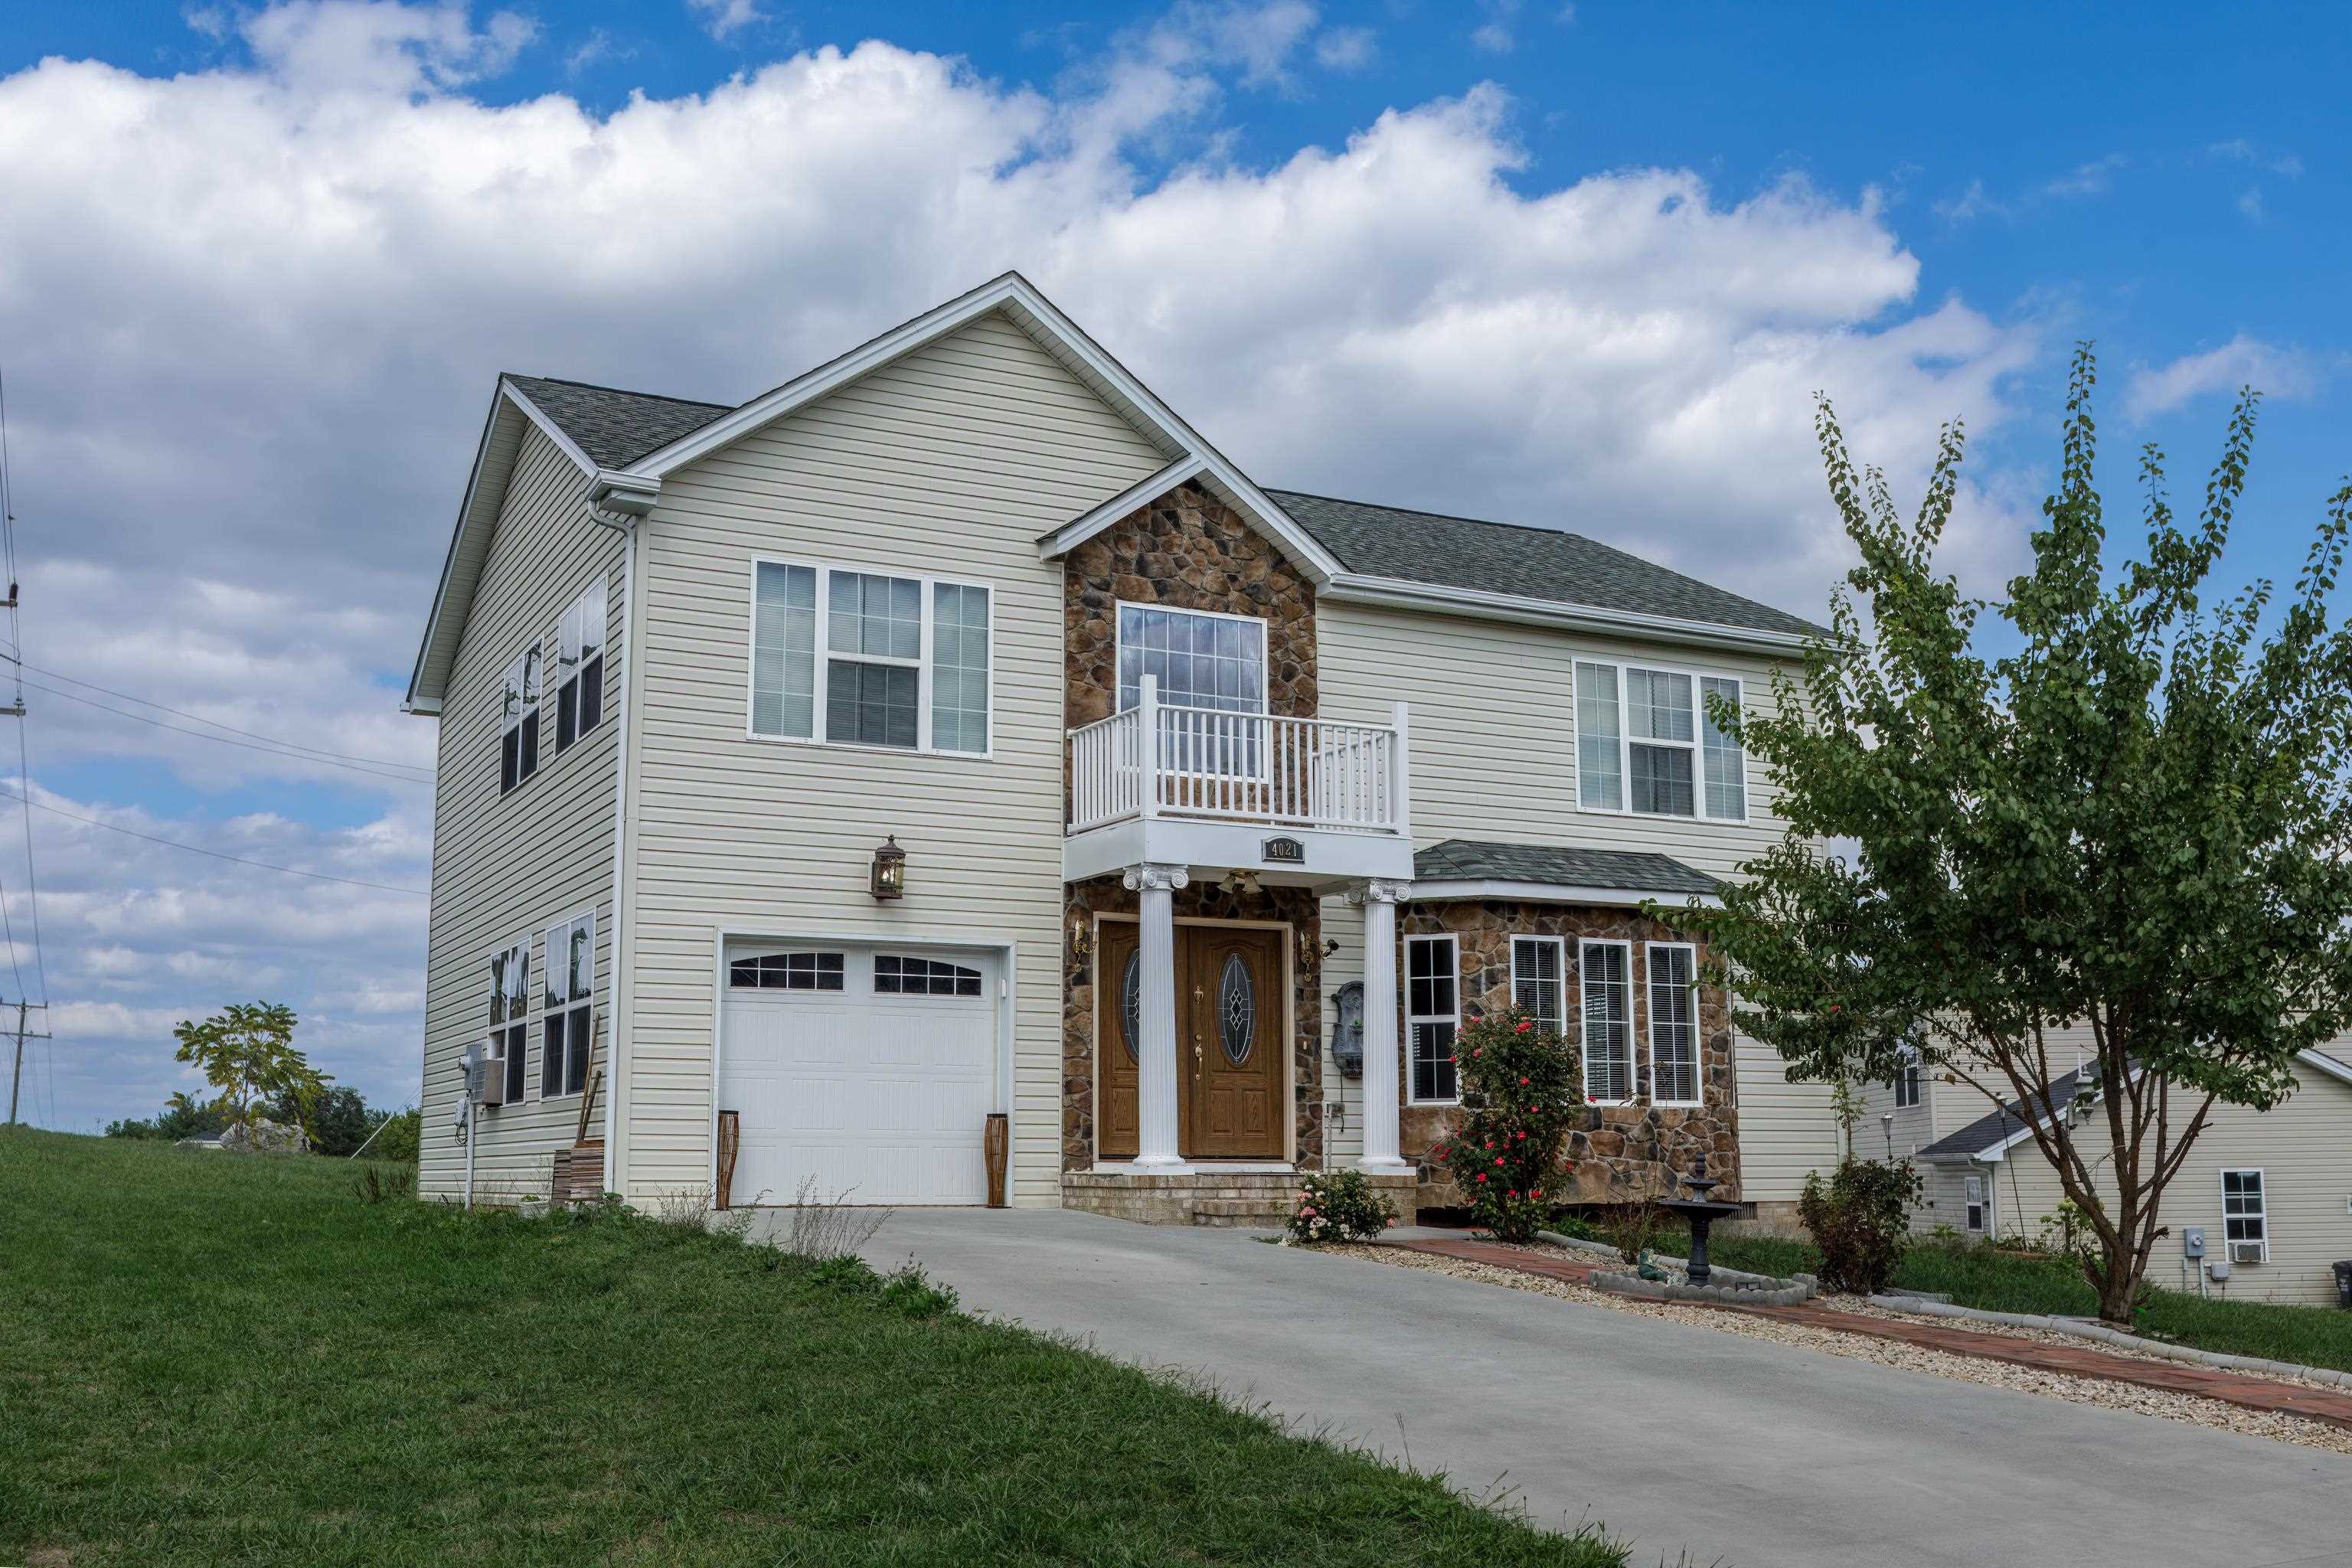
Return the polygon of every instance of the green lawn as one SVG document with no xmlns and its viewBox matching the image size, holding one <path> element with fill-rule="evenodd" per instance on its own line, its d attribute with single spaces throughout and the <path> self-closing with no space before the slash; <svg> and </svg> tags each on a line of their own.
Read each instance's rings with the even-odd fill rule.
<svg viewBox="0 0 2352 1568">
<path fill-rule="evenodd" d="M 2137 1314 L 2134 1331 L 2148 1337 L 2211 1351 L 2352 1371 L 2352 1313 L 2321 1308 L 2210 1300 L 2158 1289 Z M 2073 1264 L 2063 1258 L 2021 1256 L 1980 1246 L 1927 1245 L 1910 1249 L 1895 1274 L 1895 1284 L 1949 1295 L 1959 1305 L 1999 1311 L 2091 1317 L 2097 1313 L 2097 1297 Z M 1717 1236 L 1710 1240 L 1710 1259 L 1735 1268 L 1782 1276 L 1813 1268 L 1817 1257 L 1807 1243 L 1770 1237 Z M 1678 1233 L 1660 1240 L 1662 1250 L 1687 1252 Z"/>
<path fill-rule="evenodd" d="M 1438 1479 L 1416 1477 L 1026 1332 L 925 1309 L 921 1290 L 897 1293 L 719 1237 L 628 1217 L 539 1225 L 405 1202 L 362 1205 L 341 1163 L 295 1157 L 256 1159 L 0 1129 L 0 1563 L 624 1563 L 1622 1564 L 1619 1548 L 1538 1531 L 1460 1500 Z"/>
</svg>

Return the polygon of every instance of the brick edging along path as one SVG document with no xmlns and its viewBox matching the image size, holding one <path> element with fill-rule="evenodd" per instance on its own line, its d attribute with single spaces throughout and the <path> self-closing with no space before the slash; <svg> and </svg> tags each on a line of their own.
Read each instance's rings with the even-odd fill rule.
<svg viewBox="0 0 2352 1568">
<path fill-rule="evenodd" d="M 1864 1335 L 2075 1377 L 2119 1382 L 2167 1392 L 2213 1398 L 2252 1409 L 2296 1415 L 2352 1430 L 2352 1394 L 2284 1384 L 2216 1369 L 2121 1356 L 2092 1348 L 2052 1344 L 2011 1335 L 1982 1332 L 1939 1323 L 1872 1317 L 1810 1303 L 1780 1307 L 1729 1305 L 1693 1301 L 1672 1304 L 1741 1313 L 1824 1331 Z M 1548 1257 L 1486 1242 L 1398 1238 L 1385 1244 L 1399 1248 L 1482 1264 L 1587 1287 L 1591 1275 L 1612 1266 L 1606 1262 Z"/>
</svg>

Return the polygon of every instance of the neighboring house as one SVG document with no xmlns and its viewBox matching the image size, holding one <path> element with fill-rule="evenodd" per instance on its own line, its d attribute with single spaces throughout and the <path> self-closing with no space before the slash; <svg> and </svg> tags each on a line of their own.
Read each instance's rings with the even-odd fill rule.
<svg viewBox="0 0 2352 1568">
<path fill-rule="evenodd" d="M 541 1191 L 584 1120 L 604 1185 L 640 1201 L 714 1185 L 722 1112 L 740 1129 L 734 1201 L 789 1202 L 802 1188 L 889 1205 L 982 1202 L 986 1119 L 1008 1119 L 1011 1201 L 1160 1218 L 1249 1218 L 1282 1205 L 1297 1171 L 1356 1163 L 1408 1195 L 1456 1102 L 1449 1041 L 1463 1017 L 1517 998 L 1583 1045 L 1593 1107 L 1578 1138 L 1588 1199 L 1657 1189 L 1704 1151 L 1738 1194 L 1742 1149 L 1826 1145 L 1820 1100 L 1738 1038 L 1686 934 L 1639 915 L 1643 899 L 1693 900 L 1780 834 L 1761 770 L 1706 718 L 1711 692 L 1757 710 L 1816 627 L 1570 532 L 1465 520 L 1259 488 L 1020 278 L 1009 274 L 738 407 L 509 374 L 499 382 L 405 705 L 441 723 L 424 1060 L 424 1193 Z M 467 1052 L 492 1056 L 470 1151 L 456 1133 Z M 1796 1187 L 1748 1180 L 1749 1199 L 1787 1200 Z"/>
<path fill-rule="evenodd" d="M 2227 1279 L 2204 1281 L 2204 1289 L 2235 1298 L 2326 1304 L 2336 1301 L 2332 1264 L 2352 1258 L 2352 1041 L 2338 1041 L 2326 1049 L 2301 1053 L 2294 1095 L 2271 1112 L 2219 1105 L 2161 1200 L 2161 1219 L 2170 1232 L 2152 1256 L 2148 1279 L 2160 1287 L 2198 1290 L 2200 1267 L 2184 1254 L 2185 1231 L 2202 1229 L 2206 1263 L 2227 1262 Z M 1919 1163 L 1925 1191 L 1912 1229 L 1923 1235 L 1946 1226 L 1966 1237 L 2037 1242 L 2051 1231 L 2064 1194 L 2056 1171 L 2040 1152 L 2016 1100 L 1988 1110 L 1983 1093 L 1931 1068 L 1912 1068 L 1893 1085 L 1871 1085 L 1853 1134 L 1858 1155 L 1913 1157 Z M 2084 1155 L 2102 1175 L 2112 1158 L 2096 1094 L 2096 1060 L 2084 1031 L 2053 1031 L 2049 1049 L 2059 1061 L 2079 1048 L 2082 1063 L 2051 1081 L 2046 1101 L 2075 1115 Z M 2194 1111 L 2175 1091 L 2176 1124 Z"/>
</svg>

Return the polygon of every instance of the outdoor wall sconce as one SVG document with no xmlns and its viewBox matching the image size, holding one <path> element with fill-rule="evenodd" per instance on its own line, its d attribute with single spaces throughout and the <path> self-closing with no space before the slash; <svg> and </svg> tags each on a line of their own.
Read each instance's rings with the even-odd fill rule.
<svg viewBox="0 0 2352 1568">
<path fill-rule="evenodd" d="M 1067 946 L 1074 960 L 1082 963 L 1090 957 L 1094 948 L 1092 927 L 1087 916 L 1083 912 L 1071 916 Z"/>
<path fill-rule="evenodd" d="M 871 871 L 871 892 L 876 900 L 887 901 L 904 897 L 906 876 L 906 852 L 896 845 L 894 833 L 873 854 Z"/>
</svg>

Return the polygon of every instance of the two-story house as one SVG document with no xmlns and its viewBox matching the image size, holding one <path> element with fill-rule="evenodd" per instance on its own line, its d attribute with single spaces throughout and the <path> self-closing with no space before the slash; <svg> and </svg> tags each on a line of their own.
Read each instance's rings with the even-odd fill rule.
<svg viewBox="0 0 2352 1568">
<path fill-rule="evenodd" d="M 584 1144 L 606 1187 L 638 1200 L 726 1184 L 737 1204 L 816 1194 L 896 1205 L 983 1202 L 992 1115 L 1009 1139 L 1010 1201 L 1169 1220 L 1276 1212 L 1298 1171 L 1351 1163 L 1409 1195 L 1457 1097 L 1450 1040 L 1465 1016 L 1517 1000 L 1580 1045 L 1591 1107 L 1576 1142 L 1584 1198 L 1656 1189 L 1701 1153 L 1735 1183 L 1743 1148 L 1785 1150 L 1791 1169 L 1833 1149 L 1816 1090 L 1790 1086 L 1768 1054 L 1751 1066 L 1687 933 L 1639 914 L 1644 899 L 1698 900 L 1780 832 L 1762 773 L 1707 717 L 1710 694 L 1759 710 L 1814 628 L 1790 616 L 1566 531 L 1463 520 L 1259 487 L 1021 278 L 1009 274 L 738 406 L 509 374 L 497 386 L 405 705 L 440 722 L 424 1073 L 425 1194 L 544 1192 L 552 1154 Z M 481 1105 L 460 1124 L 471 1057 Z"/>
</svg>

